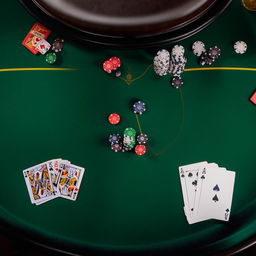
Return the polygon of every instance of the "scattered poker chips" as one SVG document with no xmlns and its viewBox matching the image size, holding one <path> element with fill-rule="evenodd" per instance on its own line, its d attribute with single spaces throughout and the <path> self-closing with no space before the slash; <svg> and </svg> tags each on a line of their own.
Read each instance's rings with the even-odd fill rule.
<svg viewBox="0 0 256 256">
<path fill-rule="evenodd" d="M 169 74 L 180 77 L 181 75 L 184 71 L 187 60 L 185 56 L 185 48 L 181 45 L 174 45 L 174 46 L 171 51 L 171 54 L 168 50 L 163 49 L 157 52 L 157 54 L 154 58 L 153 62 L 154 66 L 154 70 L 157 75 L 162 76 Z"/>
<path fill-rule="evenodd" d="M 171 79 L 171 83 L 170 81 L 172 87 L 178 89 L 181 87 L 182 87 L 183 83 L 183 81 L 181 77 L 179 76 L 175 76 Z"/>
<path fill-rule="evenodd" d="M 147 134 L 140 134 L 137 136 L 137 140 L 138 144 L 146 144 L 148 140 L 148 138 Z"/>
<path fill-rule="evenodd" d="M 56 62 L 57 58 L 56 54 L 52 52 L 49 53 L 48 52 L 45 56 L 45 59 L 48 64 L 54 64 Z"/>
<path fill-rule="evenodd" d="M 109 115 L 108 118 L 109 123 L 115 125 L 119 123 L 120 121 L 120 115 L 117 114 L 117 113 L 113 113 Z"/>
<path fill-rule="evenodd" d="M 119 77 L 121 74 L 120 70 L 117 69 L 121 67 L 121 62 L 120 58 L 116 57 L 111 57 L 110 59 L 103 62 L 103 70 L 108 73 L 113 73 L 111 72 L 116 71 L 115 74 L 116 77 Z"/>
<path fill-rule="evenodd" d="M 110 134 L 108 140 L 110 144 L 111 150 L 115 152 L 126 152 L 130 151 L 134 149 L 134 152 L 138 155 L 143 155 L 146 153 L 146 149 L 145 145 L 148 141 L 148 137 L 146 133 L 141 133 L 136 136 L 136 130 L 131 127 L 127 127 L 121 136 L 119 133 L 116 133 Z M 135 114 L 141 114 L 146 110 L 145 103 L 141 101 L 136 101 L 133 105 L 133 110 Z M 108 121 L 112 124 L 117 124 L 120 120 L 120 116 L 116 113 L 111 113 L 108 117 Z M 135 148 L 136 145 L 136 150 Z"/>
<path fill-rule="evenodd" d="M 111 134 L 109 137 L 109 142 L 112 144 L 116 144 L 121 142 L 122 138 L 123 137 L 119 134 Z"/>
<path fill-rule="evenodd" d="M 220 48 L 217 46 L 213 46 L 215 47 L 210 47 L 208 51 L 205 51 L 205 52 L 201 54 L 199 63 L 201 63 L 199 64 L 203 66 L 205 65 L 209 65 L 209 66 L 213 64 L 220 56 L 221 52 Z"/>
<path fill-rule="evenodd" d="M 63 50 L 64 44 L 64 39 L 58 38 L 57 38 L 53 41 L 51 50 L 55 52 L 56 53 L 61 52 Z"/>
<path fill-rule="evenodd" d="M 140 156 L 145 154 L 146 152 L 146 146 L 144 145 L 136 145 L 135 149 L 135 153 Z"/>
<path fill-rule="evenodd" d="M 199 57 L 206 51 L 205 44 L 201 41 L 197 41 L 192 44 L 192 48 L 193 54 Z"/>
<path fill-rule="evenodd" d="M 244 54 L 247 50 L 247 44 L 243 41 L 237 41 L 236 43 L 235 41 L 234 48 L 235 52 L 238 54 Z"/>
<path fill-rule="evenodd" d="M 141 101 L 138 101 L 134 103 L 133 106 L 133 112 L 136 114 L 140 114 L 140 115 L 144 113 L 146 110 L 146 105 L 145 103 Z"/>
</svg>

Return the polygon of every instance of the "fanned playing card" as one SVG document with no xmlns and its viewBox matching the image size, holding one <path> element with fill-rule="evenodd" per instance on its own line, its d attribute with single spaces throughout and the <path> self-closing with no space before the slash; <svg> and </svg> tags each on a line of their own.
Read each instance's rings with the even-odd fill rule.
<svg viewBox="0 0 256 256">
<path fill-rule="evenodd" d="M 200 177 L 205 177 L 201 181 L 198 188 L 198 193 L 196 199 L 195 212 L 196 218 L 210 218 L 219 220 L 228 221 L 230 216 L 232 200 L 235 178 L 235 172 L 227 170 L 223 168 L 215 169 L 217 168 L 207 167 L 201 167 L 199 174 Z"/>
<path fill-rule="evenodd" d="M 24 170 L 23 173 L 27 187 L 30 198 L 32 203 L 38 204 L 44 202 L 54 199 L 56 197 L 56 193 L 55 193 L 51 183 L 50 175 L 47 166 L 47 162 L 45 162 L 40 164 Z"/>
<path fill-rule="evenodd" d="M 61 197 L 71 200 L 76 200 L 79 192 L 80 186 L 83 176 L 84 172 L 84 168 L 71 164 L 64 162 L 61 161 L 60 164 L 59 169 L 60 167 L 61 174 L 58 185 L 60 198 Z"/>
<path fill-rule="evenodd" d="M 196 191 L 197 179 L 197 174 L 199 170 L 200 166 L 204 166 L 208 163 L 206 162 L 199 162 L 199 163 L 182 166 L 179 167 L 180 179 L 182 189 L 182 193 L 185 206 L 184 208 L 186 214 L 189 219 L 190 217 L 191 219 L 194 206 L 194 200 Z"/>
<path fill-rule="evenodd" d="M 217 164 L 213 163 L 202 162 L 179 167 L 179 171 L 184 203 L 184 210 L 188 223 L 192 224 L 210 219 L 215 219 L 228 221 L 230 216 L 235 174 L 235 172 L 227 171 L 226 168 L 219 168 Z"/>
</svg>

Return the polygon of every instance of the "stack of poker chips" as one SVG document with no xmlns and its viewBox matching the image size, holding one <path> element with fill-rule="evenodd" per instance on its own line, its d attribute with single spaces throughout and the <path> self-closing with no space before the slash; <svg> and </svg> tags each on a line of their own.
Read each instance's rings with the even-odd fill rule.
<svg viewBox="0 0 256 256">
<path fill-rule="evenodd" d="M 115 152 L 126 152 L 130 151 L 134 149 L 135 153 L 140 156 L 145 154 L 146 152 L 146 148 L 145 144 L 146 144 L 148 140 L 148 136 L 147 135 L 143 133 L 139 134 L 136 136 L 136 130 L 133 128 L 129 127 L 124 130 L 123 135 L 117 133 L 113 134 L 110 135 L 108 139 L 111 146 L 111 149 Z M 142 101 L 136 101 L 133 105 L 133 113 L 142 115 L 146 110 L 146 104 Z M 113 114 L 109 115 L 108 119 L 111 124 L 115 124 L 119 123 L 120 119 L 119 115 L 115 113 L 111 113 Z"/>
<path fill-rule="evenodd" d="M 140 134 L 136 136 L 136 132 L 134 128 L 126 128 L 122 137 L 120 134 L 111 134 L 109 137 L 109 142 L 111 146 L 111 149 L 115 152 L 127 152 L 133 150 L 131 149 L 135 149 L 135 153 L 138 155 L 144 155 L 146 152 L 146 147 L 145 145 L 148 141 L 148 136 L 145 134 Z"/>
<path fill-rule="evenodd" d="M 119 77 L 121 76 L 121 72 L 120 68 L 121 66 L 121 62 L 120 58 L 116 57 L 111 57 L 111 58 L 103 62 L 102 66 L 104 71 L 110 74 L 114 74 L 115 77 Z"/>
<path fill-rule="evenodd" d="M 221 51 L 219 47 L 218 46 L 210 47 L 209 50 L 206 50 L 205 45 L 202 41 L 195 41 L 192 46 L 192 50 L 194 54 L 195 55 L 199 57 L 199 64 L 203 66 L 207 65 L 210 66 L 220 57 Z"/>
<path fill-rule="evenodd" d="M 153 62 L 154 66 L 154 70 L 157 75 L 162 76 L 169 74 L 173 75 L 172 76 L 170 83 L 173 87 L 177 89 L 181 87 L 183 85 L 183 81 L 181 77 L 181 75 L 184 71 L 187 60 L 185 56 L 185 50 L 183 46 L 179 45 L 175 45 L 171 50 L 171 54 L 165 49 L 163 49 L 157 52 L 157 54 L 154 58 Z"/>
</svg>

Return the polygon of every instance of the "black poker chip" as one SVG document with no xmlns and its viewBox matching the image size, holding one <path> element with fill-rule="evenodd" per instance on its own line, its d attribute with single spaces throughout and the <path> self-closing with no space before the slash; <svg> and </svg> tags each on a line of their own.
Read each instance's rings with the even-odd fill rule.
<svg viewBox="0 0 256 256">
<path fill-rule="evenodd" d="M 218 59 L 221 53 L 221 51 L 219 47 L 217 46 L 213 46 L 215 47 L 210 47 L 208 51 L 208 53 L 209 57 L 215 60 Z"/>
<path fill-rule="evenodd" d="M 206 52 L 202 53 L 201 57 L 200 58 L 200 62 L 199 60 L 200 65 L 205 66 L 205 65 L 209 65 L 209 66 L 213 64 L 215 60 L 215 59 L 210 56 L 209 55 L 207 50 Z"/>
<path fill-rule="evenodd" d="M 172 87 L 178 89 L 179 89 L 181 86 L 182 88 L 183 82 L 182 78 L 178 76 L 174 76 L 171 80 L 170 82 Z"/>
</svg>

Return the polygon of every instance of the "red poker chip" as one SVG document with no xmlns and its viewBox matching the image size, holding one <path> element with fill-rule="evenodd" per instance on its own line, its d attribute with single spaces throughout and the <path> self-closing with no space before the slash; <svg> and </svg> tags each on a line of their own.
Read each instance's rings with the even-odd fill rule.
<svg viewBox="0 0 256 256">
<path fill-rule="evenodd" d="M 113 113 L 109 115 L 108 118 L 109 123 L 115 125 L 119 123 L 120 122 L 120 118 L 119 114 L 115 113 Z"/>
<path fill-rule="evenodd" d="M 112 73 L 110 72 L 114 70 L 114 67 L 112 63 L 113 62 L 111 62 L 108 60 L 104 62 L 103 65 L 103 70 L 109 73 Z"/>
<path fill-rule="evenodd" d="M 113 64 L 114 70 L 120 67 L 121 65 L 121 63 L 120 58 L 117 57 L 113 57 L 108 60 Z"/>
<path fill-rule="evenodd" d="M 135 153 L 138 155 L 140 155 L 140 156 L 145 154 L 146 152 L 146 146 L 144 145 L 136 145 L 135 149 Z"/>
</svg>

